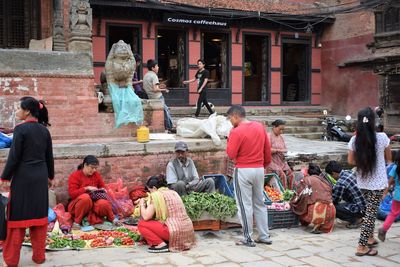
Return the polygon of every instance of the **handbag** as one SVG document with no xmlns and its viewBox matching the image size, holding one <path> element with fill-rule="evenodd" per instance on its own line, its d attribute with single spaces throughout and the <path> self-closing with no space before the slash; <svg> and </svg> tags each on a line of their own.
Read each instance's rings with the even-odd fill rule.
<svg viewBox="0 0 400 267">
<path fill-rule="evenodd" d="M 96 190 L 89 193 L 90 198 L 91 196 L 92 201 L 96 201 L 100 199 L 104 199 L 107 200 L 109 199 L 107 194 L 105 190 L 103 189 L 98 189 L 100 190 Z"/>
</svg>

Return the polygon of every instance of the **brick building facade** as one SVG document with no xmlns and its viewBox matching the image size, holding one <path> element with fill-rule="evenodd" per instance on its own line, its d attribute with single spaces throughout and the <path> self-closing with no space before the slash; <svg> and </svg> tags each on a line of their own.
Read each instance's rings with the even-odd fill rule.
<svg viewBox="0 0 400 267">
<path fill-rule="evenodd" d="M 369 8 L 377 1 L 325 0 L 317 2 L 310 0 L 288 1 L 265 0 L 239 1 L 207 1 L 185 0 L 155 1 L 120 1 L 90 0 L 93 18 L 92 29 L 93 83 L 98 84 L 109 49 L 115 41 L 122 39 L 131 44 L 132 50 L 141 55 L 145 63 L 148 58 L 158 58 L 160 65 L 160 79 L 173 90 L 165 97 L 171 106 L 194 105 L 197 97 L 195 84 L 183 87 L 182 80 L 192 78 L 196 70 L 197 58 L 205 58 L 211 76 L 209 99 L 218 105 L 242 104 L 250 106 L 296 106 L 323 105 L 340 114 L 354 113 L 363 106 L 379 104 L 378 79 L 372 70 L 356 67 L 340 68 L 346 61 L 373 54 L 366 45 L 373 41 L 375 24 L 373 11 Z M 53 36 L 57 29 L 57 12 L 62 15 L 62 30 L 64 41 L 68 44 L 71 0 L 22 0 L 12 1 L 16 6 L 9 6 L 9 1 L 2 0 L 4 11 L 0 16 L 0 21 L 8 21 L 6 12 L 13 12 L 23 20 L 22 36 L 8 36 L 4 27 L 0 47 L 27 47 L 29 39 L 42 39 Z M 179 23 L 167 23 L 165 16 L 181 14 L 194 18 L 221 19 L 229 25 L 225 27 Z M 139 75 L 144 76 L 146 69 L 144 65 Z M 23 7 L 27 12 L 15 12 Z M 16 38 L 14 45 L 9 41 Z M 6 27 L 10 22 L 0 25 Z"/>
</svg>

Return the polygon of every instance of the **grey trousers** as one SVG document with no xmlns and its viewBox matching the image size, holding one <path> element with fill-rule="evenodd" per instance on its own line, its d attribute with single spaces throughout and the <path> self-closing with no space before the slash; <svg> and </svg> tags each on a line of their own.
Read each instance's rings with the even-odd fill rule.
<svg viewBox="0 0 400 267">
<path fill-rule="evenodd" d="M 235 197 L 238 208 L 238 212 L 242 227 L 245 241 L 252 242 L 253 226 L 253 215 L 256 221 L 256 225 L 259 235 L 259 240 L 269 240 L 268 217 L 267 208 L 263 201 L 264 173 L 264 168 L 236 168 L 234 172 L 234 181 Z"/>
<path fill-rule="evenodd" d="M 215 192 L 215 183 L 213 178 L 207 178 L 203 180 L 200 180 L 198 184 L 192 188 L 186 188 L 187 184 L 183 181 L 178 181 L 177 183 L 171 184 L 169 185 L 170 189 L 171 189 L 177 192 L 180 196 L 185 195 L 192 191 L 199 192 L 205 192 L 210 193 Z"/>
</svg>

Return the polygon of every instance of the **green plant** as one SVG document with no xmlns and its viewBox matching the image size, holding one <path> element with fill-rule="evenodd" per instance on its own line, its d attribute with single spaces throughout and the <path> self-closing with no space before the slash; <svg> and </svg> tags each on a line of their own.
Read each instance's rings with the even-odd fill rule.
<svg viewBox="0 0 400 267">
<path fill-rule="evenodd" d="M 237 212 L 236 202 L 233 198 L 217 193 L 200 193 L 194 192 L 190 194 L 182 197 L 183 202 L 189 217 L 193 220 L 199 219 L 203 212 L 208 212 L 212 216 L 217 219 L 222 219 L 226 217 L 234 216 Z"/>
</svg>

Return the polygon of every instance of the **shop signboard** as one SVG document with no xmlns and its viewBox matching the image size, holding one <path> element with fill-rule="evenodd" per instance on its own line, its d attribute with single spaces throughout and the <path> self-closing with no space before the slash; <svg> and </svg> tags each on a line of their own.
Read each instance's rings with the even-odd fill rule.
<svg viewBox="0 0 400 267">
<path fill-rule="evenodd" d="M 166 24 L 171 24 L 185 26 L 195 26 L 199 27 L 216 28 L 228 28 L 229 26 L 229 21 L 218 18 L 207 16 L 199 17 L 201 16 L 192 16 L 176 14 L 164 14 L 163 21 Z"/>
</svg>

